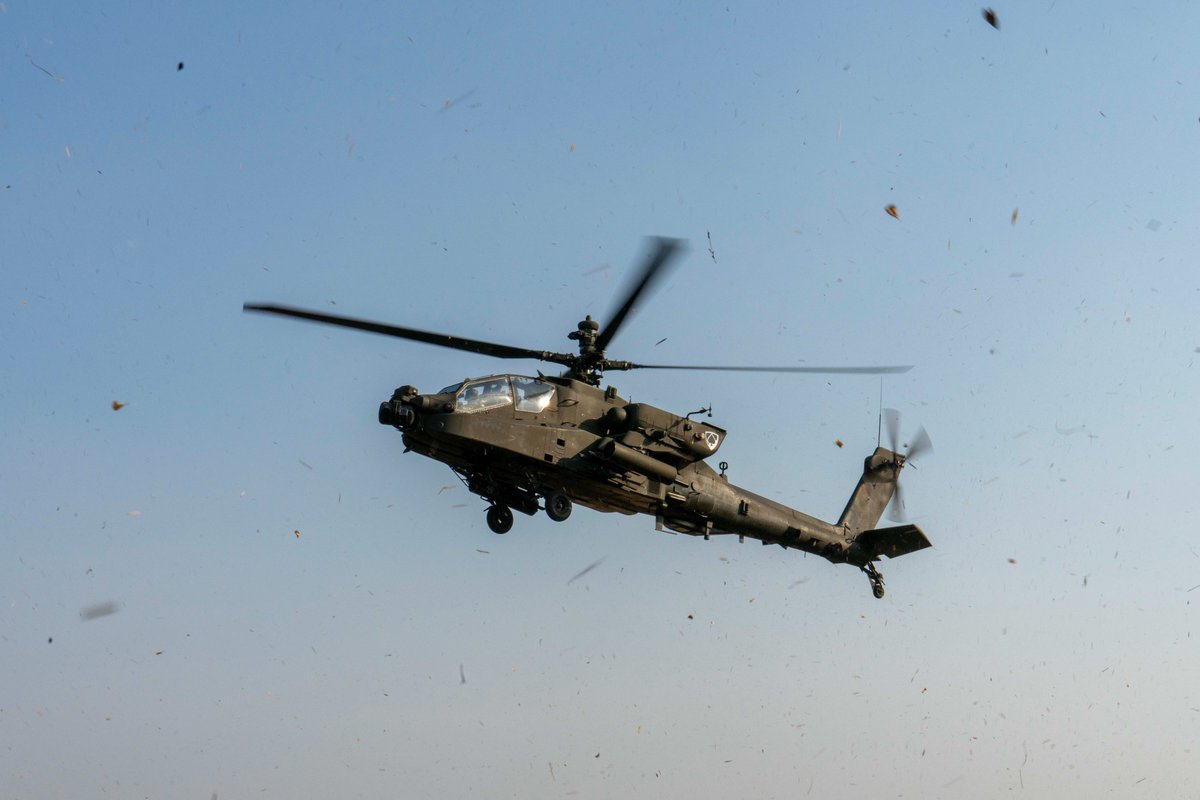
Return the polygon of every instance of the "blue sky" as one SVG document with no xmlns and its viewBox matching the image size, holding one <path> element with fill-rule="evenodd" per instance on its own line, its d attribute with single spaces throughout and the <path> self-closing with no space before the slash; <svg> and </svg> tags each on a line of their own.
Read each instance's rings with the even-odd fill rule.
<svg viewBox="0 0 1200 800">
<path fill-rule="evenodd" d="M 0 793 L 7 797 L 94 796 L 693 796 L 697 794 L 952 797 L 1194 794 L 1200 648 L 1193 638 L 1200 569 L 1192 452 L 1199 437 L 1195 163 L 1200 133 L 1200 74 L 1194 5 L 1049 2 L 998 8 L 999 31 L 972 5 L 631 4 L 591 9 L 470 4 L 410 10 L 366 4 L 193 7 L 5 2 L 0 8 L 0 201 L 3 205 L 0 525 L 6 545 L 0 563 Z M 402 383 L 429 389 L 521 364 L 240 312 L 243 301 L 273 301 L 558 351 L 584 313 L 603 319 L 650 234 L 687 238 L 689 254 L 608 350 L 631 361 L 790 364 L 915 363 L 913 372 L 885 380 L 885 403 L 929 430 L 937 451 L 904 477 L 909 510 L 936 548 L 884 565 L 889 596 L 876 602 L 859 573 L 790 551 L 656 534 L 652 521 L 578 510 L 565 525 L 523 516 L 503 539 L 487 531 L 481 501 L 375 421 L 375 407 Z M 837 516 L 875 442 L 879 386 L 875 378 L 613 373 L 622 395 L 683 413 L 712 403 L 734 482 L 828 520 Z M 86 621 L 80 613 L 107 602 L 118 612 Z"/>
</svg>

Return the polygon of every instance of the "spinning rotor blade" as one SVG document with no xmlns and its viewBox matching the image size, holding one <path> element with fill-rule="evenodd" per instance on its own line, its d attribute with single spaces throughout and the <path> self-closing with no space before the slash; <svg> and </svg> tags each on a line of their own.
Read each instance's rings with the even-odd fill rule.
<svg viewBox="0 0 1200 800">
<path fill-rule="evenodd" d="M 269 313 L 327 324 L 367 331 L 500 358 L 515 359 L 532 359 L 570 365 L 576 356 L 516 347 L 404 327 L 271 304 L 247 304 L 242 305 L 244 311 Z"/>
<path fill-rule="evenodd" d="M 933 446 L 930 438 L 924 428 L 921 427 L 908 446 L 906 458 L 910 460 L 917 457 L 921 454 L 933 451 Z"/>
<path fill-rule="evenodd" d="M 628 314 L 632 311 L 642 295 L 665 274 L 662 269 L 683 246 L 682 241 L 677 239 L 657 237 L 653 240 L 657 245 L 642 267 L 639 274 L 619 308 L 607 325 L 601 328 L 594 345 L 597 353 L 603 353 L 611 341 L 619 331 Z"/>
<path fill-rule="evenodd" d="M 904 366 L 813 367 L 785 366 L 740 366 L 718 365 L 659 365 L 630 363 L 625 366 L 610 365 L 608 369 L 642 369 L 689 370 L 796 373 L 823 374 L 866 374 L 873 375 L 905 373 L 912 369 L 912 365 Z"/>
<path fill-rule="evenodd" d="M 906 462 L 924 453 L 932 452 L 933 446 L 930 438 L 922 425 L 909 443 L 905 444 L 906 452 L 902 459 L 897 459 L 897 463 Z M 894 409 L 883 409 L 881 413 L 887 431 L 889 446 L 894 453 L 898 453 L 899 441 L 900 413 Z M 907 522 L 902 486 L 898 478 L 887 511 L 887 519 L 902 523 Z"/>
<path fill-rule="evenodd" d="M 882 410 L 882 413 L 888 438 L 889 448 L 893 452 L 898 452 L 899 428 L 900 412 L 895 409 L 888 408 Z"/>
<path fill-rule="evenodd" d="M 898 481 L 895 487 L 893 496 L 888 506 L 887 513 L 887 518 L 895 522 L 902 523 L 907 522 L 901 485 Z"/>
</svg>

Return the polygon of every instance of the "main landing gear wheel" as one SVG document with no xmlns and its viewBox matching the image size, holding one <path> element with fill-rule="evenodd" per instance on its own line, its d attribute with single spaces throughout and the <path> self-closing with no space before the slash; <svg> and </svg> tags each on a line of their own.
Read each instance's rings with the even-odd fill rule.
<svg viewBox="0 0 1200 800">
<path fill-rule="evenodd" d="M 486 512 L 486 520 L 489 527 L 495 534 L 505 534 L 512 528 L 514 519 L 513 512 L 507 506 L 501 505 L 491 505 Z"/>
<path fill-rule="evenodd" d="M 883 577 L 874 566 L 872 562 L 861 568 L 869 579 L 874 597 L 877 599 L 883 598 L 885 594 L 884 582 Z"/>
<path fill-rule="evenodd" d="M 546 496 L 545 501 L 545 509 L 548 516 L 553 520 L 557 522 L 565 521 L 570 516 L 572 509 L 572 502 L 570 498 L 564 494 L 559 492 L 555 492 Z"/>
</svg>

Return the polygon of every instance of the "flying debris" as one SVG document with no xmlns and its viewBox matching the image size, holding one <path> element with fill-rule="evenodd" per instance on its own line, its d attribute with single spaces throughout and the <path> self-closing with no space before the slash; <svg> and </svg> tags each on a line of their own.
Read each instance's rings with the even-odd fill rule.
<svg viewBox="0 0 1200 800">
<path fill-rule="evenodd" d="M 66 78 L 55 73 L 33 61 L 32 57 L 27 55 L 31 65 L 57 82 L 62 83 Z"/>
<path fill-rule="evenodd" d="M 80 610 L 79 615 L 82 620 L 89 621 L 118 613 L 120 609 L 120 603 L 110 601 L 86 606 Z"/>
<path fill-rule="evenodd" d="M 587 574 L 598 566 L 603 563 L 606 558 L 606 556 L 599 559 L 586 567 L 570 579 L 567 583 L 568 585 Z"/>
</svg>

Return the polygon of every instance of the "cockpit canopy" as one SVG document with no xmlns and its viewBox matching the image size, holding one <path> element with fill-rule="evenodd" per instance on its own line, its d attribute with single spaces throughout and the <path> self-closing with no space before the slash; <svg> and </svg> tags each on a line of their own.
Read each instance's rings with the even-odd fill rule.
<svg viewBox="0 0 1200 800">
<path fill-rule="evenodd" d="M 476 413 L 506 406 L 515 406 L 515 411 L 527 413 L 540 413 L 554 408 L 555 394 L 554 386 L 544 381 L 529 377 L 512 375 L 514 376 L 496 376 L 464 382 L 447 387 L 438 394 L 455 394 L 455 412 L 460 413 Z"/>
</svg>

